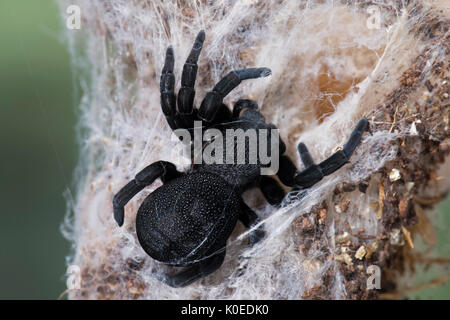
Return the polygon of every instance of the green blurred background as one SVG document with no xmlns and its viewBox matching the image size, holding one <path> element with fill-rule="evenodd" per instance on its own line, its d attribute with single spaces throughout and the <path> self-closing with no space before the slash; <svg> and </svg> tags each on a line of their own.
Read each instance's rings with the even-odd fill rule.
<svg viewBox="0 0 450 320">
<path fill-rule="evenodd" d="M 66 211 L 66 200 L 62 194 L 68 190 L 73 191 L 73 173 L 78 154 L 75 136 L 76 112 L 79 99 L 76 83 L 72 78 L 69 54 L 64 39 L 65 26 L 61 23 L 59 9 L 54 0 L 0 0 L 0 108 L 0 144 L 1 148 L 0 183 L 1 211 L 0 230 L 0 299 L 56 299 L 65 289 L 65 258 L 71 247 L 59 230 Z M 449 255 L 448 236 L 450 202 L 448 198 L 444 205 L 439 206 L 441 211 L 447 213 L 441 218 L 440 239 L 445 244 L 435 250 L 444 257 Z M 450 284 L 441 287 L 428 289 L 412 294 L 410 298 L 450 298 Z M 416 283 L 433 278 L 435 272 L 422 274 L 416 279 Z"/>
<path fill-rule="evenodd" d="M 1 109 L 0 120 L 1 172 L 0 195 L 1 199 L 0 242 L 0 298 L 32 298 L 55 299 L 65 290 L 65 256 L 69 253 L 70 245 L 62 236 L 60 229 L 66 210 L 66 201 L 63 194 L 69 186 L 73 192 L 73 173 L 77 157 L 77 146 L 75 135 L 77 97 L 74 97 L 74 83 L 72 79 L 69 53 L 64 41 L 64 31 L 56 2 L 49 0 L 0 0 L 0 103 Z"/>
</svg>

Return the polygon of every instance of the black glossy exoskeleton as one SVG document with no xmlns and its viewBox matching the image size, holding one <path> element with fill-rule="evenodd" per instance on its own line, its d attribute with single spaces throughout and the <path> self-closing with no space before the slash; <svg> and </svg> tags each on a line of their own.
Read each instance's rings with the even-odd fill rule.
<svg viewBox="0 0 450 320">
<path fill-rule="evenodd" d="M 250 228 L 259 222 L 258 216 L 245 204 L 241 196 L 244 191 L 252 187 L 259 187 L 269 203 L 276 206 L 280 205 L 285 196 L 284 190 L 274 178 L 261 174 L 261 162 L 249 163 L 247 154 L 245 163 L 237 164 L 208 164 L 204 163 L 193 165 L 189 171 L 184 173 L 177 170 L 174 164 L 163 161 L 155 162 L 142 170 L 116 194 L 113 200 L 114 218 L 120 227 L 124 221 L 124 207 L 129 200 L 159 177 L 164 184 L 150 194 L 140 206 L 136 220 L 136 230 L 138 239 L 145 252 L 155 259 L 169 265 L 186 267 L 183 271 L 162 280 L 172 287 L 182 287 L 210 274 L 219 268 L 224 260 L 226 243 L 239 219 L 245 227 Z M 275 129 L 274 125 L 265 123 L 263 116 L 258 112 L 256 103 L 250 100 L 238 100 L 231 113 L 222 99 L 243 80 L 267 76 L 271 71 L 266 68 L 254 68 L 232 71 L 216 84 L 212 91 L 208 92 L 198 110 L 193 107 L 197 62 L 206 35 L 201 31 L 198 35 L 183 70 L 181 84 L 177 100 L 174 91 L 175 78 L 173 73 L 174 59 L 172 46 L 168 48 L 160 82 L 162 111 L 172 129 L 193 129 L 195 119 L 201 121 L 204 128 L 216 128 L 222 132 L 227 128 L 248 130 Z M 368 126 L 368 122 L 364 117 L 357 125 L 344 147 L 319 164 L 315 164 L 304 144 L 298 144 L 298 152 L 306 169 L 299 173 L 293 163 L 284 153 L 285 147 L 281 139 L 277 145 L 279 169 L 276 175 L 284 185 L 300 190 L 308 188 L 346 164 Z M 252 246 L 265 236 L 262 225 L 249 234 L 249 245 Z M 248 153 L 248 146 L 243 149 Z"/>
</svg>

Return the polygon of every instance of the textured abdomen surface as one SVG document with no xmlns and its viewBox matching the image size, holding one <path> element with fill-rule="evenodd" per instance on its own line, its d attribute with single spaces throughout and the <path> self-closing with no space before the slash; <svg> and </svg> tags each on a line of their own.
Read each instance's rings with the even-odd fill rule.
<svg viewBox="0 0 450 320">
<path fill-rule="evenodd" d="M 157 189 L 146 198 L 139 209 L 136 220 L 136 230 L 139 241 L 144 250 L 155 259 L 169 264 L 180 265 L 192 262 L 205 256 L 225 244 L 235 225 L 240 211 L 240 197 L 235 191 L 232 186 L 216 175 L 204 172 L 194 172 L 168 182 Z"/>
</svg>

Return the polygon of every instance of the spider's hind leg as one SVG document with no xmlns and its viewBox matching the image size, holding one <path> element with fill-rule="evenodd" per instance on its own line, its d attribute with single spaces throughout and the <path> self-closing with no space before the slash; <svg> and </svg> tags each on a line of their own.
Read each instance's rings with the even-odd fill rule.
<svg viewBox="0 0 450 320">
<path fill-rule="evenodd" d="M 294 176 L 294 184 L 299 187 L 306 188 L 310 187 L 321 180 L 325 176 L 329 175 L 336 171 L 348 162 L 351 156 L 361 140 L 363 134 L 368 128 L 368 121 L 366 118 L 362 118 L 358 123 L 352 132 L 350 138 L 344 146 L 343 149 L 336 152 L 328 158 L 318 164 L 315 165 L 306 147 L 303 143 L 299 143 L 298 147 L 298 151 L 305 165 L 306 169 Z"/>
<path fill-rule="evenodd" d="M 256 225 L 260 222 L 260 220 L 256 213 L 243 202 L 242 201 L 241 207 L 241 211 L 239 215 L 239 219 L 247 229 L 250 229 Z M 262 240 L 266 234 L 262 225 L 256 229 L 249 233 L 249 241 L 248 245 L 251 247 Z"/>
<path fill-rule="evenodd" d="M 282 202 L 286 194 L 281 186 L 278 181 L 271 177 L 266 175 L 262 175 L 260 179 L 258 186 L 268 203 L 273 206 L 278 207 Z"/>
<path fill-rule="evenodd" d="M 164 183 L 183 174 L 177 170 L 174 164 L 164 161 L 157 161 L 142 170 L 115 195 L 113 199 L 114 217 L 118 225 L 122 227 L 124 220 L 124 207 L 133 197 L 147 186 L 153 183 L 157 178 L 161 178 Z"/>
<path fill-rule="evenodd" d="M 226 253 L 225 249 L 222 249 L 219 253 L 215 254 L 192 265 L 187 267 L 182 271 L 174 275 L 166 275 L 164 279 L 160 279 L 168 285 L 175 288 L 184 287 L 198 280 L 211 274 L 217 270 L 223 263 Z"/>
</svg>

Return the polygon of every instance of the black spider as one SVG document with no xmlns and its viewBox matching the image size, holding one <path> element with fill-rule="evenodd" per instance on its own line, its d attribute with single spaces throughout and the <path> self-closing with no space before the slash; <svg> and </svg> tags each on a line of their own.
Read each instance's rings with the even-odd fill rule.
<svg viewBox="0 0 450 320">
<path fill-rule="evenodd" d="M 161 280 L 174 287 L 182 287 L 210 274 L 219 268 L 224 260 L 226 243 L 238 219 L 249 229 L 259 222 L 259 218 L 244 202 L 241 196 L 244 191 L 258 186 L 269 203 L 275 206 L 280 205 L 285 196 L 285 192 L 275 178 L 261 174 L 261 163 L 251 164 L 246 153 L 246 162 L 242 164 L 194 164 L 187 173 L 178 172 L 173 163 L 162 161 L 155 162 L 142 170 L 116 194 L 113 200 L 114 218 L 120 227 L 124 221 L 124 207 L 132 197 L 159 178 L 164 184 L 148 196 L 139 208 L 136 219 L 136 230 L 138 239 L 145 252 L 158 261 L 173 266 L 186 266 L 184 270 L 172 276 L 166 276 Z M 177 102 L 174 90 L 175 77 L 173 73 L 174 59 L 172 46 L 167 49 L 166 56 L 160 83 L 162 110 L 170 126 L 174 130 L 182 128 L 193 129 L 194 120 L 200 120 L 205 128 L 216 128 L 223 132 L 227 128 L 248 130 L 275 129 L 274 125 L 265 123 L 264 118 L 257 110 L 257 104 L 250 100 L 238 100 L 231 113 L 222 99 L 243 80 L 267 76 L 271 71 L 266 68 L 255 68 L 233 71 L 228 74 L 216 84 L 212 91 L 208 92 L 199 109 L 193 108 L 194 94 L 194 86 L 197 70 L 197 61 L 206 35 L 202 30 L 198 35 L 184 67 Z M 279 140 L 279 169 L 276 174 L 281 182 L 285 185 L 301 191 L 312 186 L 347 163 L 368 125 L 367 119 L 363 118 L 359 122 L 344 147 L 319 164 L 315 164 L 305 145 L 299 142 L 298 151 L 306 170 L 299 172 L 293 163 L 284 153 L 286 146 Z M 249 234 L 249 245 L 252 246 L 265 236 L 261 225 Z M 248 154 L 248 145 L 244 149 Z"/>
</svg>

